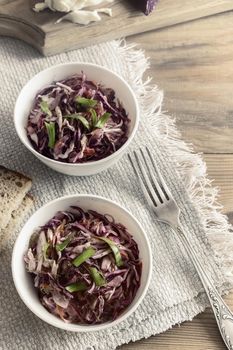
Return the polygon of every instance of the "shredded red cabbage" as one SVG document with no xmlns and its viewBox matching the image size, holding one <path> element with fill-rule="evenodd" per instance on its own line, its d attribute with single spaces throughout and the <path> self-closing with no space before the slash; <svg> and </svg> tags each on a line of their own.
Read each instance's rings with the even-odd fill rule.
<svg viewBox="0 0 233 350">
<path fill-rule="evenodd" d="M 46 309 L 66 322 L 84 324 L 96 324 L 114 320 L 131 304 L 140 285 L 142 266 L 139 256 L 138 246 L 131 235 L 123 225 L 115 222 L 113 218 L 90 210 L 85 212 L 80 207 L 70 207 L 69 211 L 59 212 L 45 225 L 32 235 L 27 252 L 24 257 L 27 271 L 31 274 L 41 302 Z"/>
<path fill-rule="evenodd" d="M 110 155 L 119 149 L 126 141 L 128 137 L 128 131 L 130 120 L 125 110 L 122 105 L 116 98 L 114 90 L 103 86 L 87 79 L 84 73 L 81 75 L 75 75 L 61 81 L 53 83 L 40 91 L 36 97 L 31 111 L 28 117 L 27 130 L 28 137 L 36 151 L 47 157 L 63 162 L 74 163 L 79 163 L 99 160 Z"/>
</svg>

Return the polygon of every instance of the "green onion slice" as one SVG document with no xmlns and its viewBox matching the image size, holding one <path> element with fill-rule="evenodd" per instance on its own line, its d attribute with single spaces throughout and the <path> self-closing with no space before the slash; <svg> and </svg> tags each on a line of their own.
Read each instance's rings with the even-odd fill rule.
<svg viewBox="0 0 233 350">
<path fill-rule="evenodd" d="M 99 239 L 107 243 L 112 251 L 114 255 L 116 263 L 117 266 L 120 267 L 124 264 L 123 263 L 120 251 L 116 243 L 113 241 L 105 237 L 103 237 L 95 236 L 95 238 Z"/>
<path fill-rule="evenodd" d="M 47 131 L 49 139 L 48 147 L 50 148 L 54 148 L 55 142 L 55 123 L 53 122 L 49 123 L 45 122 L 45 124 Z"/>
<path fill-rule="evenodd" d="M 90 258 L 95 255 L 96 251 L 94 248 L 90 247 L 86 249 L 81 253 L 81 254 L 74 259 L 72 263 L 76 267 L 80 266 L 80 265 Z"/>
<path fill-rule="evenodd" d="M 52 112 L 50 111 L 48 103 L 46 101 L 42 100 L 40 103 L 40 108 L 42 111 L 44 113 L 51 117 L 52 116 Z"/>
<path fill-rule="evenodd" d="M 71 241 L 71 237 L 68 237 L 67 239 L 62 242 L 58 244 L 56 244 L 56 248 L 57 252 L 59 251 L 63 251 L 67 246 L 70 242 Z"/>
<path fill-rule="evenodd" d="M 96 285 L 97 286 L 104 286 L 106 283 L 106 281 L 104 277 L 101 272 L 100 272 L 94 267 L 89 267 L 90 274 L 92 278 Z"/>
<path fill-rule="evenodd" d="M 87 108 L 91 108 L 95 107 L 98 101 L 93 99 L 90 99 L 79 96 L 78 95 L 75 99 L 75 103 L 76 102 L 82 106 Z"/>
<path fill-rule="evenodd" d="M 95 128 L 103 128 L 105 124 L 111 115 L 112 114 L 107 112 L 103 114 L 95 125 Z"/>
<path fill-rule="evenodd" d="M 75 292 L 84 291 L 87 289 L 87 285 L 85 283 L 81 282 L 76 282 L 78 283 L 74 283 L 69 285 L 64 288 L 71 293 Z"/>
<path fill-rule="evenodd" d="M 43 247 L 42 252 L 43 250 L 43 257 L 45 261 L 47 258 L 47 251 L 50 245 L 48 242 L 46 242 Z"/>
<path fill-rule="evenodd" d="M 92 125 L 94 129 L 98 121 L 98 119 L 96 111 L 94 109 L 90 109 L 90 111 L 92 119 Z"/>
<path fill-rule="evenodd" d="M 84 126 L 85 127 L 88 129 L 90 128 L 88 120 L 81 114 L 77 113 L 74 114 L 66 115 L 65 114 L 64 118 L 69 118 L 79 120 Z"/>
</svg>

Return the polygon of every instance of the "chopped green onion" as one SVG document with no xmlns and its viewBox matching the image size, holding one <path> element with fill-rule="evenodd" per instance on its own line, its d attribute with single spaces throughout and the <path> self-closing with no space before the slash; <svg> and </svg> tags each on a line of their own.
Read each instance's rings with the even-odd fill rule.
<svg viewBox="0 0 233 350">
<path fill-rule="evenodd" d="M 42 111 L 43 112 L 49 116 L 51 117 L 52 116 L 52 112 L 50 111 L 48 103 L 44 100 L 43 99 L 40 103 L 40 107 Z"/>
<path fill-rule="evenodd" d="M 47 253 L 48 247 L 51 245 L 47 242 L 46 242 L 43 247 L 42 252 L 43 250 L 43 257 L 45 261 L 47 258 Z"/>
<path fill-rule="evenodd" d="M 98 101 L 97 100 L 89 99 L 79 96 L 75 98 L 75 102 L 76 102 L 82 106 L 87 108 L 91 108 L 95 107 Z"/>
<path fill-rule="evenodd" d="M 90 128 L 88 120 L 81 114 L 77 113 L 75 114 L 65 115 L 64 118 L 69 118 L 79 120 L 84 126 L 85 127 L 88 129 Z"/>
<path fill-rule="evenodd" d="M 70 242 L 71 241 L 71 237 L 68 237 L 67 239 L 62 242 L 58 244 L 56 244 L 56 249 L 57 253 L 59 251 L 63 251 L 67 246 Z"/>
<path fill-rule="evenodd" d="M 95 128 L 103 128 L 105 124 L 111 115 L 112 114 L 107 112 L 103 114 L 95 125 Z"/>
<path fill-rule="evenodd" d="M 90 109 L 90 111 L 92 119 L 92 124 L 93 128 L 94 128 L 98 121 L 97 114 L 95 110 L 94 109 Z"/>
<path fill-rule="evenodd" d="M 119 267 L 123 265 L 123 261 L 122 260 L 120 251 L 118 247 L 115 242 L 105 237 L 102 237 L 96 236 L 96 238 L 101 240 L 107 243 L 112 251 L 114 255 L 116 263 L 117 266 Z"/>
<path fill-rule="evenodd" d="M 76 267 L 80 266 L 80 265 L 90 258 L 95 255 L 96 251 L 94 248 L 90 247 L 86 249 L 81 253 L 81 254 L 74 259 L 72 263 Z"/>
<path fill-rule="evenodd" d="M 64 288 L 71 293 L 76 292 L 83 291 L 87 289 L 87 285 L 85 283 L 81 282 L 77 283 L 74 283 L 69 285 Z"/>
<path fill-rule="evenodd" d="M 47 131 L 49 139 L 48 147 L 50 148 L 54 148 L 55 142 L 55 124 L 54 122 L 50 123 L 45 122 L 45 124 Z"/>
<path fill-rule="evenodd" d="M 95 267 L 91 267 L 89 268 L 90 274 L 96 285 L 97 286 L 102 286 L 106 284 L 106 281 L 104 277 L 101 272 L 99 272 Z"/>
</svg>

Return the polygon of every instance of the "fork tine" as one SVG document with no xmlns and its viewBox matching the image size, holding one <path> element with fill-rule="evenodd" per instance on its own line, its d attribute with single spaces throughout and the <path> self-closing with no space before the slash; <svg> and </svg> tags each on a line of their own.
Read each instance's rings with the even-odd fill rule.
<svg viewBox="0 0 233 350">
<path fill-rule="evenodd" d="M 172 197 L 171 193 L 162 176 L 154 160 L 151 155 L 149 150 L 147 146 L 146 145 L 146 150 L 149 157 L 156 172 L 158 176 L 160 184 L 160 188 L 162 189 L 165 196 L 166 196 L 167 200 L 169 200 L 169 198 L 173 198 Z"/>
<path fill-rule="evenodd" d="M 128 156 L 128 157 L 134 171 L 134 172 L 138 179 L 142 190 L 145 197 L 149 205 L 153 207 L 154 205 L 157 206 L 156 202 L 151 199 L 150 195 L 149 195 L 146 187 L 143 182 L 139 173 L 139 172 L 135 166 L 133 161 L 129 153 Z"/>
<path fill-rule="evenodd" d="M 140 151 L 146 165 L 147 169 L 149 173 L 153 184 L 156 190 L 157 191 L 160 198 L 160 202 L 164 203 L 167 199 L 163 191 L 162 190 L 161 186 L 154 175 L 152 171 L 150 166 L 149 165 L 145 155 L 145 151 L 144 153 L 141 147 L 140 150 Z"/>
<path fill-rule="evenodd" d="M 157 205 L 161 200 L 156 192 L 153 187 L 146 171 L 143 165 L 141 160 L 140 160 L 139 156 L 136 151 L 134 151 L 134 155 L 136 160 L 136 162 L 146 184 L 147 191 L 151 198 L 153 202 L 155 202 L 157 207 Z"/>
</svg>

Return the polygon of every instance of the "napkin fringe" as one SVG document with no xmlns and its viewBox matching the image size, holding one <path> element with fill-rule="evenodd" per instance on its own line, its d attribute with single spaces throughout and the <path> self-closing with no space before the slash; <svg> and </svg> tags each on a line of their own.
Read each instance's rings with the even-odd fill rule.
<svg viewBox="0 0 233 350">
<path fill-rule="evenodd" d="M 142 50 L 138 50 L 135 45 L 126 45 L 124 41 L 115 41 L 49 58 L 39 58 L 31 48 L 15 41 L 11 44 L 8 38 L 2 40 L 0 55 L 4 60 L 6 56 L 9 62 L 1 69 L 3 80 L 3 85 L 8 82 L 13 93 L 9 95 L 10 101 L 14 101 L 17 90 L 21 88 L 21 84 L 32 74 L 48 65 L 70 61 L 82 61 L 83 57 L 91 62 L 104 64 L 122 75 L 130 84 L 139 98 L 142 119 L 147 122 L 150 115 L 154 115 L 150 119 L 154 126 L 155 132 L 159 140 L 163 141 L 165 147 L 167 143 L 171 150 L 172 160 L 179 165 L 179 172 L 186 182 L 191 197 L 204 216 L 203 221 L 212 244 L 216 241 L 216 250 L 221 254 L 222 264 L 231 262 L 228 247 L 233 238 L 224 241 L 224 235 L 228 236 L 231 228 L 227 222 L 226 217 L 219 213 L 220 207 L 216 204 L 217 190 L 213 188 L 206 176 L 206 168 L 200 156 L 194 153 L 191 146 L 182 141 L 176 127 L 173 119 L 162 112 L 163 93 L 155 86 L 149 77 L 144 83 L 144 75 L 149 63 Z M 29 347 L 35 349 L 42 344 L 48 349 L 55 348 L 74 349 L 85 350 L 113 350 L 118 346 L 133 340 L 137 340 L 164 331 L 173 325 L 188 319 L 202 311 L 207 304 L 205 294 L 195 295 L 196 288 L 190 289 L 190 295 L 186 291 L 189 286 L 188 281 L 181 279 L 181 285 L 176 285 L 172 277 L 168 286 L 163 280 L 164 290 L 160 293 L 160 284 L 156 285 L 156 296 L 149 290 L 152 300 L 156 306 L 151 304 L 149 296 L 145 298 L 139 309 L 129 320 L 125 320 L 121 325 L 106 331 L 86 334 L 73 334 L 61 331 L 45 325 L 30 313 L 23 305 L 16 294 L 12 293 L 10 304 L 2 303 L 2 313 L 6 322 L 2 323 L 4 337 L 0 338 L 0 348 L 5 350 L 9 347 L 13 350 L 20 347 L 25 350 Z M 35 180 L 37 184 L 37 192 L 40 203 L 59 193 L 67 193 L 76 189 L 79 193 L 79 184 L 88 194 L 94 184 L 96 192 L 101 194 L 104 190 L 100 181 L 92 182 L 89 178 L 77 180 L 51 174 L 52 178 L 48 178 L 47 170 L 38 166 Z M 4 124 L 2 132 L 5 149 L 5 154 L 11 154 L 12 149 L 9 142 L 9 137 L 17 143 L 11 127 L 12 122 L 9 117 Z M 1 293 L 3 300 L 7 300 L 9 288 L 12 288 L 12 282 L 9 278 L 9 255 L 4 255 L 6 260 L 1 265 L 3 274 L 6 284 Z M 14 165 L 32 173 L 35 159 L 22 150 L 21 162 L 16 158 Z M 117 189 L 118 182 L 112 168 L 112 173 L 106 173 L 106 182 L 113 185 L 113 189 L 108 191 L 114 196 Z M 166 250 L 158 245 L 158 262 L 162 264 L 161 258 L 165 256 Z M 173 291 L 164 293 L 174 283 L 177 292 L 181 289 L 183 295 L 174 295 Z M 127 171 L 122 160 L 119 164 L 119 170 L 115 168 L 116 174 L 120 174 L 121 169 Z M 20 70 L 20 79 L 11 79 L 15 69 Z M 215 266 L 211 256 L 207 259 L 211 268 Z M 8 157 L 5 161 L 10 164 L 15 159 Z M 191 276 L 190 282 L 194 284 L 196 280 L 195 276 Z M 22 62 L 26 63 L 26 70 L 22 69 Z M 230 275 L 232 279 L 232 270 L 228 269 Z M 167 281 L 173 276 L 168 274 Z M 141 208 L 137 202 L 135 208 Z M 12 323 L 10 311 L 14 318 Z M 160 155 L 160 148 L 156 154 Z M 173 295 L 178 302 L 174 302 Z M 160 229 L 157 236 L 160 238 Z M 44 182 L 48 180 L 45 188 Z M 200 225 L 197 217 L 196 223 Z M 6 106 L 1 106 L 3 111 Z M 221 277 L 217 270 L 217 276 Z"/>
<path fill-rule="evenodd" d="M 121 53 L 130 68 L 129 72 L 134 91 L 140 98 L 141 109 L 143 112 L 143 118 L 150 121 L 158 138 L 166 139 L 166 143 L 173 155 L 176 163 L 179 174 L 185 183 L 190 197 L 198 211 L 200 215 L 200 219 L 204 227 L 216 259 L 222 268 L 226 282 L 223 287 L 229 289 L 233 286 L 233 227 L 229 222 L 227 216 L 222 213 L 223 206 L 218 202 L 219 192 L 219 188 L 212 185 L 212 181 L 208 178 L 206 164 L 202 157 L 202 153 L 196 153 L 192 144 L 186 142 L 181 139 L 181 134 L 176 126 L 176 120 L 162 111 L 163 96 L 163 92 L 152 82 L 152 78 L 149 77 L 145 80 L 144 76 L 145 72 L 150 66 L 149 59 L 145 57 L 144 51 L 137 48 L 138 44 L 127 44 L 123 38 L 122 40 L 115 41 Z M 137 71 L 137 76 L 135 79 L 135 71 Z"/>
<path fill-rule="evenodd" d="M 228 289 L 233 286 L 233 257 L 232 253 L 233 249 L 233 227 L 229 222 L 227 216 L 222 213 L 223 206 L 218 202 L 219 194 L 219 188 L 212 185 L 213 181 L 208 178 L 206 164 L 202 157 L 201 153 L 195 153 L 192 144 L 188 144 L 181 139 L 181 133 L 177 130 L 174 119 L 165 114 L 158 115 L 153 123 L 158 131 L 158 137 L 162 135 L 166 138 L 166 143 L 172 152 L 177 163 L 177 169 L 185 184 L 190 197 L 199 213 L 200 219 L 204 227 L 210 244 L 215 255 L 216 260 L 220 265 L 224 274 L 226 282 L 223 286 Z M 164 128 L 164 124 L 166 125 L 166 132 L 161 133 Z"/>
</svg>

